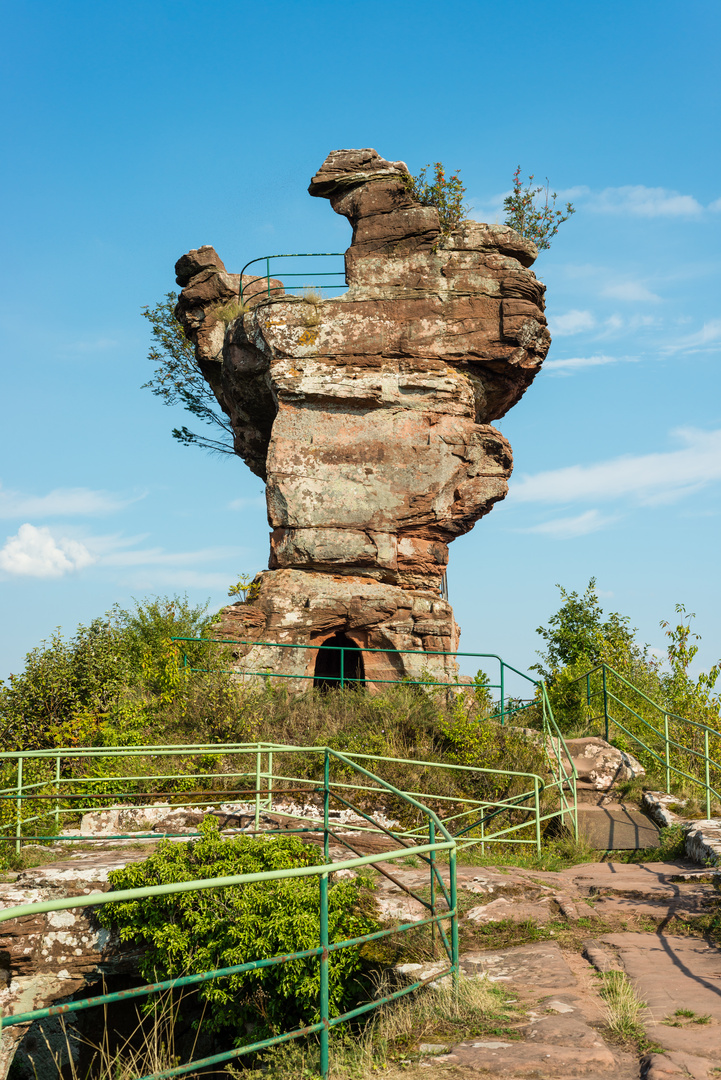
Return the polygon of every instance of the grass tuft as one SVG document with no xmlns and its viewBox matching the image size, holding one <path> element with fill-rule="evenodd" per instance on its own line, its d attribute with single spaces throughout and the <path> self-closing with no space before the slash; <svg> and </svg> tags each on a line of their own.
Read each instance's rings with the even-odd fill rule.
<svg viewBox="0 0 721 1080">
<path fill-rule="evenodd" d="M 608 1032 L 619 1041 L 635 1043 L 641 1045 L 647 1041 L 642 1019 L 647 1006 L 645 1002 L 639 998 L 625 973 L 617 970 L 611 970 L 602 975 L 601 995 L 606 1003 L 605 1021 Z"/>
</svg>

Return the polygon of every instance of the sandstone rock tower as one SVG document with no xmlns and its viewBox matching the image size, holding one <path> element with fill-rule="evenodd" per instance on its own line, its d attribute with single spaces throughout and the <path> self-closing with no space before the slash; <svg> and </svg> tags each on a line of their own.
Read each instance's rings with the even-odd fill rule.
<svg viewBox="0 0 721 1080">
<path fill-rule="evenodd" d="M 359 654 L 355 674 L 372 686 L 425 670 L 448 682 L 457 678 L 454 659 L 433 654 L 457 650 L 459 635 L 450 604 L 439 593 L 451 540 L 471 529 L 506 493 L 513 460 L 509 443 L 491 424 L 518 401 L 539 370 L 551 342 L 544 317 L 543 286 L 529 268 L 537 254 L 536 246 L 509 228 L 467 221 L 448 235 L 442 234 L 437 210 L 414 201 L 406 186 L 406 164 L 384 160 L 372 149 L 332 151 L 310 183 L 310 195 L 324 198 L 353 225 L 352 243 L 345 255 L 347 293 L 320 303 L 285 293 L 277 280 L 269 298 L 265 279 L 243 278 L 245 312 L 228 323 L 221 317 L 223 305 L 239 296 L 240 276 L 228 273 L 212 247 L 200 247 L 176 263 L 177 284 L 183 286 L 176 313 L 196 347 L 197 362 L 233 427 L 236 452 L 266 484 L 272 555 L 254 600 L 225 608 L 221 632 L 236 639 L 313 647 L 273 649 L 260 645 L 238 646 L 239 666 L 248 671 L 270 670 L 303 678 L 292 682 L 299 689 L 320 673 L 317 645 L 337 643 L 378 651 Z"/>
</svg>

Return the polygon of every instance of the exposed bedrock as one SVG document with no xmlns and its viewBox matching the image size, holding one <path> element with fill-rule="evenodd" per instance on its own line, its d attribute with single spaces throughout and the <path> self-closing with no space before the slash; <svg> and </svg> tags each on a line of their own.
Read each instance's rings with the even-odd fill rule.
<svg viewBox="0 0 721 1080">
<path fill-rule="evenodd" d="M 381 638 L 400 634 L 412 648 L 457 648 L 458 631 L 449 606 L 437 598 L 451 540 L 469 531 L 506 493 L 513 459 L 508 441 L 491 424 L 518 401 L 539 370 L 551 342 L 544 315 L 543 287 L 529 268 L 538 251 L 511 228 L 467 221 L 449 234 L 441 233 L 437 209 L 416 203 L 407 189 L 407 167 L 367 149 L 333 151 L 310 183 L 310 195 L 328 198 L 334 210 L 350 221 L 354 236 L 345 257 L 348 290 L 333 299 L 285 294 L 279 282 L 246 278 L 243 283 L 245 311 L 228 323 L 223 307 L 239 296 L 240 276 L 228 273 L 213 248 L 204 246 L 182 257 L 175 269 L 182 289 L 176 313 L 195 344 L 198 363 L 233 427 L 236 451 L 266 484 L 271 541 L 270 565 L 255 601 L 227 609 L 226 630 L 233 624 L 246 636 L 313 644 L 336 632 L 349 632 L 358 643 L 382 649 Z M 427 603 L 443 605 L 443 629 L 422 630 L 427 620 L 413 614 Z M 374 616 L 379 604 L 387 614 L 380 621 Z"/>
</svg>

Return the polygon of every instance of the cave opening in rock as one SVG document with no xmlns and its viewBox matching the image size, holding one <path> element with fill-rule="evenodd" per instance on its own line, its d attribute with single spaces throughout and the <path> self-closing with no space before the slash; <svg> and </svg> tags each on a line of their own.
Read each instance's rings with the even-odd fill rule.
<svg viewBox="0 0 721 1080">
<path fill-rule="evenodd" d="M 314 677 L 314 686 L 324 690 L 343 687 L 356 689 L 363 685 L 365 680 L 363 658 L 359 646 L 345 634 L 339 632 L 324 641 L 317 654 Z"/>
</svg>

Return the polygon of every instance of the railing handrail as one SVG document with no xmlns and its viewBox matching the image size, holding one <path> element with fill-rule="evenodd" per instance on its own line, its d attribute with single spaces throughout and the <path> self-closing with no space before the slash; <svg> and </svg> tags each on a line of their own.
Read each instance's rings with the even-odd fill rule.
<svg viewBox="0 0 721 1080">
<path fill-rule="evenodd" d="M 609 738 L 610 724 L 615 724 L 620 730 L 664 768 L 666 788 L 670 793 L 672 773 L 700 787 L 705 793 L 706 815 L 710 819 L 712 796 L 721 802 L 721 793 L 711 783 L 711 769 L 721 773 L 721 766 L 710 754 L 710 738 L 721 739 L 721 732 L 707 724 L 689 719 L 667 709 L 605 662 L 601 662 L 582 675 L 571 681 L 570 686 L 585 683 L 584 694 L 589 711 L 593 699 L 602 698 L 602 713 L 597 717 L 590 717 L 589 721 L 603 719 L 605 726 L 605 738 Z M 631 730 L 610 713 L 609 702 L 624 710 L 663 743 L 663 756 L 645 742 L 641 735 Z M 609 684 L 609 676 L 652 708 L 663 720 L 663 732 L 631 705 L 620 697 Z M 703 734 L 703 752 L 691 746 L 685 746 L 671 735 L 669 728 L 671 720 L 681 725 L 689 732 L 693 729 Z M 704 767 L 703 779 L 673 764 L 671 758 L 672 749 L 702 762 Z M 602 686 L 591 691 L 591 678 L 601 672 Z"/>
<path fill-rule="evenodd" d="M 319 881 L 319 944 L 312 949 L 256 959 L 234 967 L 233 971 L 249 970 L 306 957 L 317 957 L 320 964 L 319 1022 L 204 1059 L 172 1067 L 152 1076 L 170 1077 L 190 1072 L 209 1064 L 232 1059 L 287 1040 L 316 1032 L 320 1035 L 320 1073 L 326 1078 L 329 1070 L 329 1033 L 331 1028 L 382 1005 L 386 999 L 373 999 L 338 1016 L 331 1016 L 329 990 L 329 957 L 332 952 L 424 925 L 438 930 L 450 966 L 433 975 L 434 980 L 449 973 L 457 984 L 459 974 L 459 946 L 456 871 L 456 840 L 432 809 L 336 750 L 327 746 L 311 748 L 323 759 L 323 859 L 319 864 L 144 886 L 107 892 L 99 892 L 17 905 L 0 910 L 0 925 L 28 915 L 36 916 L 64 910 L 98 906 L 213 889 L 228 888 L 269 881 L 316 877 Z M 329 876 L 339 871 L 355 869 L 419 855 L 429 868 L 430 900 L 420 897 L 412 890 L 407 890 L 429 910 L 430 916 L 401 926 L 384 929 L 338 942 L 330 942 L 328 912 Z M 427 821 L 428 843 L 407 844 L 395 836 L 396 849 L 361 856 L 331 828 L 329 801 L 333 796 L 333 783 L 329 769 L 331 758 L 421 812 Z M 2 1018 L 2 1027 L 28 1023 L 36 1018 L 68 1012 L 65 1006 L 52 1007 Z M 125 998 L 123 991 L 71 1004 L 74 1011 Z M 354 852 L 355 857 L 336 861 L 330 859 L 330 838 L 338 839 Z M 182 983 L 188 985 L 227 975 L 232 969 L 221 968 L 183 978 Z M 449 886 L 447 890 L 435 860 L 436 855 L 443 851 L 449 854 Z M 135 988 L 134 994 L 156 993 L 165 986 L 181 984 L 174 979 Z M 421 980 L 397 990 L 391 997 L 399 997 L 414 991 L 429 980 Z M 437 913 L 436 884 L 441 888 L 447 909 Z M 450 940 L 442 924 L 450 920 Z M 269 744 L 268 757 L 278 744 Z"/>
<path fill-rule="evenodd" d="M 663 715 L 694 727 L 708 731 L 710 735 L 714 735 L 721 738 L 721 732 L 710 726 L 675 713 L 660 705 L 640 689 L 609 665 L 604 662 L 597 665 L 588 672 L 571 681 L 568 685 L 572 686 L 579 682 L 588 678 L 597 672 L 605 670 L 621 681 L 633 692 L 640 696 Z M 594 692 L 593 697 L 604 692 L 600 690 Z"/>
<path fill-rule="evenodd" d="M 241 269 L 239 277 L 239 299 L 242 305 L 244 301 L 244 289 L 258 281 L 267 281 L 267 294 L 270 299 L 271 291 L 277 291 L 277 289 L 271 290 L 270 285 L 271 276 L 270 269 L 270 261 L 274 259 L 289 258 L 330 257 L 343 257 L 345 252 L 327 252 L 317 253 L 286 253 L 271 255 L 265 255 L 251 260 Z M 247 286 L 243 286 L 243 276 L 248 267 L 261 262 L 266 262 L 266 274 L 254 276 Z M 296 276 L 295 277 L 343 276 L 345 286 L 345 269 L 341 271 L 329 272 L 314 271 L 309 274 L 289 272 L 283 273 L 284 277 Z M 251 298 L 259 296 L 261 292 L 254 292 Z M 283 288 L 284 298 L 285 298 L 285 288 Z M 294 286 L 288 288 L 298 288 Z"/>
</svg>

